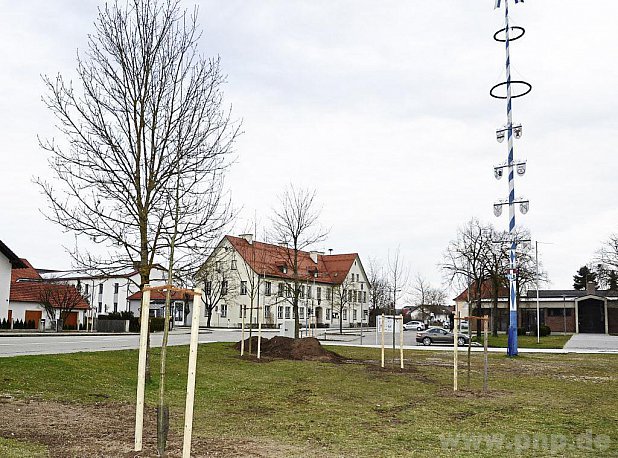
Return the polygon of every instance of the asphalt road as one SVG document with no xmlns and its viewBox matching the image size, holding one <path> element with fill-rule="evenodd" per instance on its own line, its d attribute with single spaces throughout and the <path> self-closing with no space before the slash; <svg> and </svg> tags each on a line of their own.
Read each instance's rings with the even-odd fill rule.
<svg viewBox="0 0 618 458">
<path fill-rule="evenodd" d="M 139 345 L 139 334 L 133 334 L 99 335 L 95 333 L 81 333 L 61 334 L 50 333 L 44 334 L 32 334 L 12 335 L 8 333 L 0 333 L 0 357 L 6 357 L 22 355 L 49 354 L 136 349 Z M 324 343 L 355 345 L 369 345 L 374 345 L 380 343 L 376 336 L 375 330 L 363 330 L 362 337 L 359 329 L 345 330 L 341 335 L 335 330 L 327 330 L 319 329 L 316 336 Z M 217 329 L 207 330 L 201 329 L 199 337 L 199 343 L 222 342 L 236 342 L 241 340 L 241 329 Z M 170 334 L 169 345 L 189 345 L 190 332 L 188 328 L 175 329 Z M 415 345 L 415 332 L 407 330 L 404 334 L 404 346 Z M 161 345 L 162 333 L 153 333 L 151 337 L 151 347 L 157 347 Z M 278 330 L 262 330 L 262 335 L 268 338 L 278 335 Z M 392 347 L 392 335 L 387 335 L 384 340 L 387 347 Z M 399 345 L 399 334 L 396 338 L 397 349 Z M 307 332 L 302 331 L 304 337 Z"/>
</svg>

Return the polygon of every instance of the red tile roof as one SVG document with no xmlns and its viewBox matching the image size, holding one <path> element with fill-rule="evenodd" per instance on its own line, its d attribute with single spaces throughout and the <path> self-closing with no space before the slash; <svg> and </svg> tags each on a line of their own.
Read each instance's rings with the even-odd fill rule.
<svg viewBox="0 0 618 458">
<path fill-rule="evenodd" d="M 481 299 L 493 299 L 492 287 L 490 281 L 484 281 L 481 286 Z M 468 297 L 468 288 L 465 288 L 453 301 L 467 301 Z M 469 287 L 470 295 L 470 301 L 475 300 L 477 282 L 472 282 Z M 505 286 L 500 286 L 498 293 L 498 297 L 502 298 L 505 297 L 509 297 L 509 289 Z"/>
<path fill-rule="evenodd" d="M 157 290 L 151 290 L 151 301 L 166 301 L 166 292 Z M 177 291 L 172 291 L 171 296 L 171 300 L 184 300 L 184 296 L 181 292 Z M 127 298 L 129 300 L 142 300 L 142 292 L 138 291 Z"/>
<path fill-rule="evenodd" d="M 254 272 L 284 279 L 293 279 L 293 270 L 289 261 L 293 258 L 293 250 L 286 247 L 254 241 L 250 244 L 245 238 L 229 236 L 225 237 L 232 245 Z M 341 284 L 344 280 L 357 257 L 358 253 L 331 255 L 317 254 L 317 264 L 312 260 L 309 251 L 299 251 L 298 261 L 299 278 L 304 281 L 308 280 L 322 283 Z M 287 266 L 287 272 L 283 274 L 282 266 Z M 314 273 L 317 269 L 318 276 L 314 278 Z"/>
<path fill-rule="evenodd" d="M 20 261 L 27 267 L 23 268 L 14 268 L 11 272 L 11 280 L 9 298 L 9 302 L 23 302 L 40 303 L 42 294 L 50 288 L 61 294 L 51 294 L 52 301 L 55 295 L 60 297 L 64 294 L 69 294 L 79 296 L 77 289 L 72 285 L 44 282 L 39 274 L 25 258 Z M 86 300 L 82 297 L 75 309 L 88 309 L 89 305 Z M 55 307 L 61 307 L 57 304 L 51 304 Z"/>
</svg>

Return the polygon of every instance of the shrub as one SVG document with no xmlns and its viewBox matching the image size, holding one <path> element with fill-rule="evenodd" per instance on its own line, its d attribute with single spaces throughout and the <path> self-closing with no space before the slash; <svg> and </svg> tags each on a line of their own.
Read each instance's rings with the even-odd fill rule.
<svg viewBox="0 0 618 458">
<path fill-rule="evenodd" d="M 150 319 L 150 331 L 153 332 L 159 332 L 163 331 L 164 327 L 164 318 L 160 317 L 161 318 L 156 318 L 154 317 Z"/>
<path fill-rule="evenodd" d="M 7 321 L 4 317 L 0 325 L 1 330 L 2 329 L 7 329 Z"/>
<path fill-rule="evenodd" d="M 551 330 L 549 326 L 545 325 L 541 325 L 539 328 L 540 336 L 543 337 L 548 336 L 551 334 Z M 535 334 L 536 336 L 536 332 L 535 330 Z"/>
<path fill-rule="evenodd" d="M 525 336 L 526 334 L 526 329 L 524 328 L 517 328 L 517 335 L 520 336 Z"/>
</svg>

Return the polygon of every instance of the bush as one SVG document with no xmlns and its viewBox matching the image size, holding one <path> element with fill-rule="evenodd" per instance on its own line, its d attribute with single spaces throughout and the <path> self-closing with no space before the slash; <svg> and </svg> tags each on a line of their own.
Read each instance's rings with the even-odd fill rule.
<svg viewBox="0 0 618 458">
<path fill-rule="evenodd" d="M 551 334 L 551 330 L 549 326 L 545 325 L 541 325 L 539 329 L 540 335 L 541 337 L 545 337 L 550 335 Z M 535 334 L 536 336 L 536 332 L 535 330 Z"/>
<path fill-rule="evenodd" d="M 163 331 L 164 327 L 164 318 L 160 317 L 161 318 L 156 318 L 154 317 L 150 319 L 150 331 L 153 332 L 159 332 Z"/>
<path fill-rule="evenodd" d="M 517 328 L 517 335 L 520 336 L 525 336 L 526 334 L 526 329 L 524 328 Z"/>
</svg>

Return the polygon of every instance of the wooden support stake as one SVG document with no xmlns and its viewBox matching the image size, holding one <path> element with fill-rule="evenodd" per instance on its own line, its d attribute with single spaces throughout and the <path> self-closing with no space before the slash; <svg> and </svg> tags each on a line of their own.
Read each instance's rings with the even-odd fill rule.
<svg viewBox="0 0 618 458">
<path fill-rule="evenodd" d="M 198 350 L 199 328 L 200 317 L 201 315 L 202 291 L 196 287 L 193 299 L 193 310 L 191 332 L 189 355 L 187 387 L 185 414 L 183 445 L 183 458 L 190 458 L 191 450 L 193 416 L 195 392 L 196 370 Z"/>
<path fill-rule="evenodd" d="M 453 387 L 454 391 L 458 391 L 458 331 L 460 316 L 460 312 L 457 312 L 457 314 L 454 325 L 454 347 L 453 378 Z"/>
<path fill-rule="evenodd" d="M 385 366 L 385 316 L 386 315 L 382 314 L 381 319 L 381 367 L 384 368 Z"/>
<path fill-rule="evenodd" d="M 246 306 L 240 305 L 242 318 L 241 323 L 241 351 L 240 355 L 243 356 L 244 354 L 244 350 L 245 344 L 244 346 L 245 336 L 245 324 Z"/>
<path fill-rule="evenodd" d="M 258 330 L 257 351 L 257 359 L 261 359 L 261 339 L 262 319 L 262 313 L 259 306 L 258 302 L 258 312 L 257 310 L 258 316 Z M 258 301 L 259 302 L 259 298 Z"/>
<path fill-rule="evenodd" d="M 400 368 L 403 369 L 404 367 L 404 354 L 403 347 L 404 341 L 403 330 L 404 332 L 403 325 L 403 315 L 400 315 L 401 326 L 400 327 Z"/>
<path fill-rule="evenodd" d="M 483 324 L 484 330 L 483 328 L 484 334 L 484 376 L 483 391 L 486 393 L 488 390 L 488 329 L 489 317 L 486 315 Z"/>
<path fill-rule="evenodd" d="M 140 341 L 138 363 L 136 412 L 135 423 L 135 436 L 134 451 L 142 451 L 143 426 L 145 385 L 146 365 L 147 342 L 148 334 L 150 294 L 150 290 L 145 288 L 150 285 L 145 285 L 142 295 L 141 311 L 140 318 Z"/>
<path fill-rule="evenodd" d="M 471 363 L 471 343 L 472 329 L 472 325 L 471 327 L 472 320 L 468 319 L 468 338 L 467 361 L 467 385 L 469 389 L 470 387 L 470 383 Z M 479 322 L 475 321 L 478 330 L 478 328 Z"/>
</svg>

